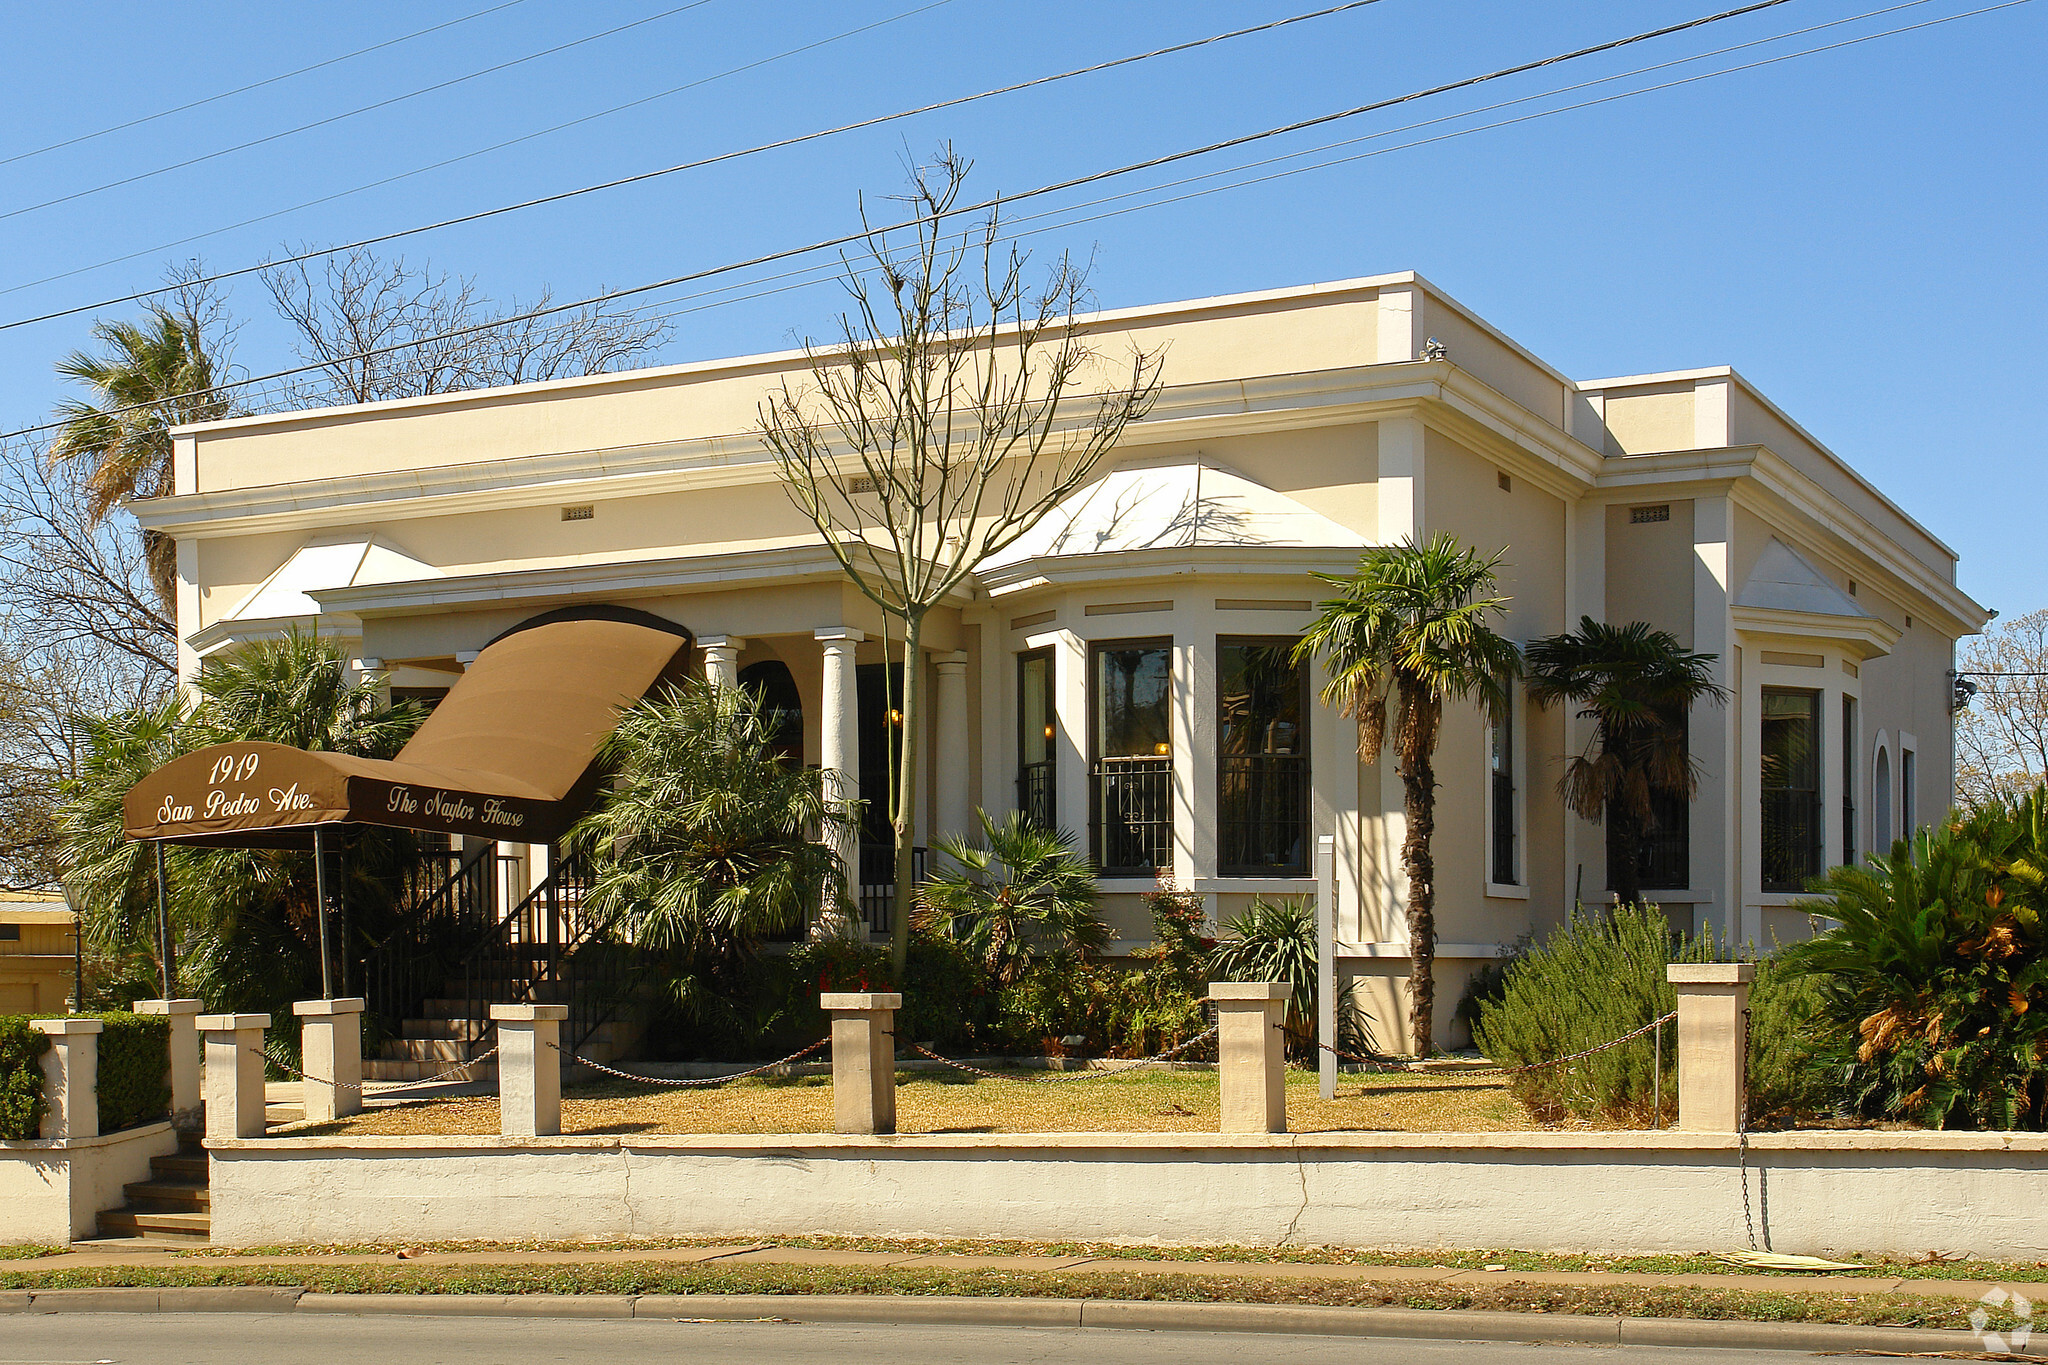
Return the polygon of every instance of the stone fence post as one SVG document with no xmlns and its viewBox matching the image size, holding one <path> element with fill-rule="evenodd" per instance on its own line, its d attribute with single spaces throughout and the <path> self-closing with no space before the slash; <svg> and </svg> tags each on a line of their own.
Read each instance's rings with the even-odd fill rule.
<svg viewBox="0 0 2048 1365">
<path fill-rule="evenodd" d="M 46 1111 L 38 1130 L 43 1140 L 76 1140 L 99 1135 L 97 1099 L 97 1043 L 105 1024 L 96 1019 L 32 1019 L 32 1027 L 50 1036 L 51 1046 L 40 1059 L 45 1078 Z"/>
<path fill-rule="evenodd" d="M 851 1134 L 894 1134 L 896 1128 L 895 1051 L 893 1016 L 903 1003 L 900 992 L 827 992 L 820 995 L 820 1007 L 832 1017 L 831 1054 L 836 1132 Z"/>
<path fill-rule="evenodd" d="M 294 1002 L 293 1013 L 302 1019 L 302 1094 L 307 1121 L 328 1121 L 362 1111 L 362 1089 L 361 1015 L 366 1003 L 361 997 Z"/>
<path fill-rule="evenodd" d="M 196 1025 L 204 1038 L 204 1074 L 205 1136 L 208 1140 L 259 1137 L 266 1131 L 264 1033 L 271 1023 L 270 1014 L 217 1014 L 196 1016 Z"/>
<path fill-rule="evenodd" d="M 490 1017 L 497 1027 L 499 1092 L 502 1135 L 529 1137 L 552 1136 L 560 1134 L 561 1073 L 565 1059 L 558 1050 L 561 1024 L 568 1016 L 568 1006 L 556 1004 L 490 1006 Z"/>
<path fill-rule="evenodd" d="M 1217 1013 L 1221 1131 L 1227 1133 L 1279 1133 L 1287 1131 L 1285 1090 L 1284 1017 L 1294 987 L 1285 982 L 1223 982 L 1210 984 L 1209 995 Z"/>
<path fill-rule="evenodd" d="M 1748 994 L 1756 966 L 1745 963 L 1669 964 L 1666 975 L 1677 991 L 1678 1129 L 1735 1133 L 1742 1122 L 1745 1104 Z"/>
<path fill-rule="evenodd" d="M 202 1002 L 195 999 L 160 1000 L 137 1000 L 132 1007 L 136 1014 L 166 1016 L 169 1024 L 168 1053 L 168 1083 L 171 1093 L 171 1118 L 180 1129 L 194 1129 L 199 1126 L 202 1110 L 201 1078 L 202 1068 L 202 1048 L 195 1020 L 203 1008 Z"/>
</svg>

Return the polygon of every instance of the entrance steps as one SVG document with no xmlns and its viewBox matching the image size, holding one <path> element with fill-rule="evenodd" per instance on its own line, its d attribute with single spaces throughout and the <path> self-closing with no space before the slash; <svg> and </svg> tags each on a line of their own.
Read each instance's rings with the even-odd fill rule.
<svg viewBox="0 0 2048 1365">
<path fill-rule="evenodd" d="M 125 1205 L 97 1214 L 98 1229 L 103 1238 L 136 1238 L 204 1242 L 210 1237 L 210 1198 L 208 1176 L 208 1160 L 196 1137 L 183 1136 L 177 1153 L 152 1158 L 150 1179 L 124 1185 Z"/>
</svg>

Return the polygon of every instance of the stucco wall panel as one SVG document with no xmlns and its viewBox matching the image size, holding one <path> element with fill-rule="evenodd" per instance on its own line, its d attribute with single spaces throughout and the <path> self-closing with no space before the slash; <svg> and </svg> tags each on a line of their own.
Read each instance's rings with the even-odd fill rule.
<svg viewBox="0 0 2048 1365">
<path fill-rule="evenodd" d="M 1618 504 L 1606 508 L 1606 556 L 1605 621 L 1616 625 L 1642 620 L 1674 634 L 1685 648 L 1693 648 L 1695 599 L 1694 506 L 1690 499 L 1669 499 L 1647 496 L 1639 503 Z M 1635 506 L 1669 506 L 1669 521 L 1636 523 L 1630 519 Z"/>
<path fill-rule="evenodd" d="M 1633 454 L 1692 449 L 1695 445 L 1694 408 L 1694 385 L 1690 381 L 1608 391 L 1605 397 L 1605 422 L 1608 438 L 1607 454 Z"/>
<path fill-rule="evenodd" d="M 1733 1135 L 1676 1134 L 1311 1136 L 1238 1139 L 1199 1135 L 994 1137 L 477 1140 L 265 1140 L 217 1147 L 212 1167 L 213 1239 L 222 1245 L 388 1240 L 828 1235 L 1447 1248 L 1509 1245 L 1538 1251 L 1655 1253 L 1744 1244 Z M 1992 1135 L 1910 1134 L 1895 1142 L 1830 1142 L 1831 1135 L 1756 1135 L 1747 1157 L 1754 1196 L 1768 1190 L 1767 1223 L 1774 1249 L 1794 1253 L 1916 1254 L 1930 1246 L 2016 1260 L 2048 1256 L 2048 1213 L 2032 1195 L 2045 1159 L 2039 1143 L 1939 1142 Z"/>
</svg>

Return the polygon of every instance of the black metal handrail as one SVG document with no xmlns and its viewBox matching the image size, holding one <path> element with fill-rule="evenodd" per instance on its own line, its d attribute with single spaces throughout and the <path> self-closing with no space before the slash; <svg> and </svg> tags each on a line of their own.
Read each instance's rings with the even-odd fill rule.
<svg viewBox="0 0 2048 1365">
<path fill-rule="evenodd" d="M 398 926 L 370 951 L 363 962 L 368 1006 L 395 1034 L 404 1019 L 418 1016 L 424 1000 L 437 993 L 460 954 L 488 924 L 494 889 L 492 880 L 499 862 L 495 844 L 487 844 L 467 855 L 453 848 L 423 849 L 399 885 Z"/>
<path fill-rule="evenodd" d="M 595 926 L 579 913 L 590 881 L 583 859 L 572 856 L 559 860 L 546 879 L 479 936 L 463 957 L 449 984 L 459 984 L 459 1016 L 487 1025 L 481 1032 L 488 1037 L 489 1006 L 497 1004 L 569 1004 L 572 1016 L 569 1037 L 578 1044 L 576 984 L 568 963 Z"/>
</svg>

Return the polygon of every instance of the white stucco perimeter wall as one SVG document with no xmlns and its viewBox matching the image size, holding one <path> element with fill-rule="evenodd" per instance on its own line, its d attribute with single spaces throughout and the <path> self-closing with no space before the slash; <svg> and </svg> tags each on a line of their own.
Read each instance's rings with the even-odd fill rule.
<svg viewBox="0 0 2048 1365">
<path fill-rule="evenodd" d="M 175 1153 L 179 1140 L 170 1122 L 162 1122 L 77 1141 L 50 1140 L 0 1142 L 0 1244 L 60 1245 L 95 1232 L 97 1213 L 126 1203 L 122 1186 L 149 1178 L 151 1157 Z"/>
<path fill-rule="evenodd" d="M 1509 1247 L 1548 1251 L 1683 1252 L 1747 1247 L 1735 1143 L 1731 1135 L 1672 1134 L 1358 1135 L 1060 1135 L 867 1138 L 793 1137 L 263 1139 L 212 1144 L 212 1240 L 221 1246 L 474 1238 L 498 1240 L 825 1234 L 1181 1243 L 1326 1244 L 1400 1249 Z M 2048 1154 L 2043 1135 L 1845 1133 L 1753 1136 L 1748 1153 L 1752 1201 L 1779 1252 L 1915 1255 L 1933 1248 L 2013 1259 L 2048 1259 L 2048 1204 L 2037 1197 Z"/>
</svg>

